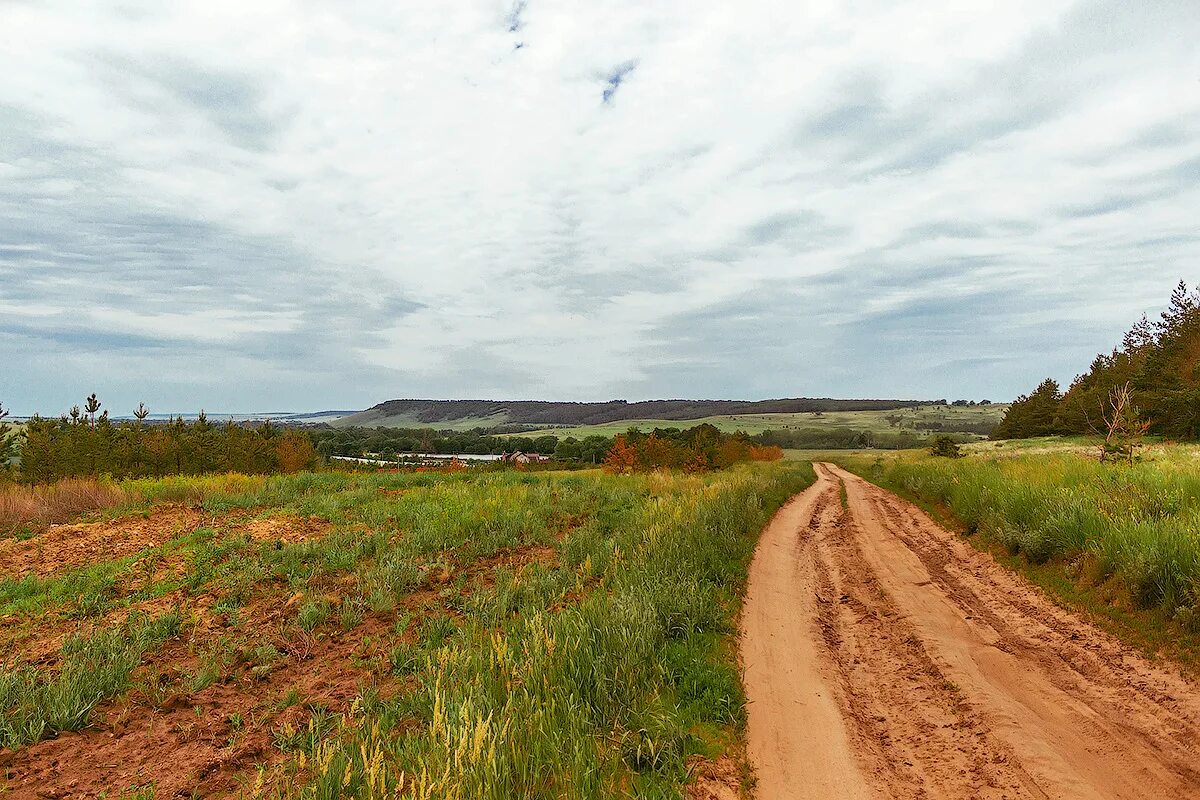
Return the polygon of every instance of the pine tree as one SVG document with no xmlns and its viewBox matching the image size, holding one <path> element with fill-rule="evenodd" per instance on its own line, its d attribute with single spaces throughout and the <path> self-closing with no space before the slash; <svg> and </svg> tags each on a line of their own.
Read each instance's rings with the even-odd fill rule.
<svg viewBox="0 0 1200 800">
<path fill-rule="evenodd" d="M 9 415 L 10 412 L 4 408 L 2 403 L 0 403 L 0 474 L 7 473 L 9 467 L 8 463 L 15 453 L 16 437 L 11 434 L 11 428 L 5 420 Z"/>
<path fill-rule="evenodd" d="M 1015 439 L 1051 435 L 1062 432 L 1062 421 L 1060 417 L 1062 398 L 1058 383 L 1051 378 L 1047 378 L 1029 395 L 1018 398 L 1010 407 L 992 435 L 992 439 Z"/>
<path fill-rule="evenodd" d="M 84 409 L 89 416 L 91 426 L 94 430 L 96 422 L 96 414 L 102 406 L 102 402 L 98 401 L 96 393 L 93 393 L 86 399 Z"/>
</svg>

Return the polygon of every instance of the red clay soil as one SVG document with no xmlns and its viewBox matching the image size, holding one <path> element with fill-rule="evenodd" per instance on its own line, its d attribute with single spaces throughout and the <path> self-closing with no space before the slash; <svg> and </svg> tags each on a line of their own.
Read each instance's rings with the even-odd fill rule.
<svg viewBox="0 0 1200 800">
<path fill-rule="evenodd" d="M 159 545 L 176 536 L 204 527 L 216 527 L 219 536 L 245 535 L 257 541 L 277 541 L 290 544 L 322 537 L 333 527 L 320 518 L 283 515 L 239 522 L 229 515 L 214 516 L 186 506 L 159 506 L 146 518 L 140 515 L 101 522 L 57 526 L 26 542 L 0 541 L 0 566 L 14 570 L 14 575 L 49 575 L 68 569 L 128 556 Z M 57 661 L 58 651 L 67 637 L 122 622 L 132 610 L 159 614 L 182 602 L 203 612 L 215 598 L 208 596 L 192 597 L 180 588 L 173 592 L 111 611 L 98 620 L 82 622 L 63 618 L 55 609 L 33 618 L 20 614 L 0 615 L 0 664 L 17 660 L 45 666 Z M 180 574 L 187 568 L 182 556 L 174 552 L 156 562 L 152 574 L 138 575 L 120 589 L 128 594 Z"/>
<path fill-rule="evenodd" d="M 692 777 L 686 788 L 688 800 L 741 800 L 741 772 L 736 761 L 728 757 L 722 757 L 716 760 L 696 758 L 689 762 L 689 771 Z"/>
<path fill-rule="evenodd" d="M 277 541 L 287 544 L 323 537 L 332 526 L 320 518 L 284 514 L 232 524 L 237 516 L 209 514 L 198 508 L 180 505 L 157 505 L 146 515 L 138 514 L 105 521 L 51 526 L 28 540 L 0 539 L 0 576 L 18 578 L 33 575 L 43 577 L 72 568 L 122 558 L 162 544 L 182 534 L 190 533 L 201 527 L 226 527 L 225 534 L 245 534 L 257 541 Z"/>
<path fill-rule="evenodd" d="M 314 635 L 287 626 L 304 594 L 288 597 L 276 590 L 254 598 L 241 612 L 247 622 L 233 629 L 210 611 L 214 596 L 184 597 L 196 621 L 187 641 L 173 641 L 152 656 L 134 673 L 135 684 L 158 683 L 170 697 L 156 707 L 141 689 L 95 710 L 92 727 L 15 751 L 0 751 L 0 796 L 5 800 L 99 797 L 154 782 L 157 797 L 231 795 L 253 778 L 256 765 L 280 762 L 284 757 L 275 746 L 272 734 L 287 722 L 303 730 L 308 712 L 296 707 L 279 711 L 272 705 L 289 690 L 296 689 L 305 704 L 316 703 L 334 712 L 344 712 L 363 684 L 376 684 L 385 695 L 400 688 L 388 671 L 387 650 L 397 640 L 390 615 L 372 616 L 347 633 L 327 625 Z M 278 667 L 262 678 L 254 678 L 247 663 L 232 668 L 234 675 L 193 694 L 182 687 L 199 662 L 194 653 L 226 637 L 249 643 L 269 642 L 284 655 Z M 495 568 L 520 569 L 535 562 L 550 563 L 556 554 L 552 547 L 528 546 L 505 550 L 461 566 L 475 588 L 494 583 Z M 433 583 L 402 598 L 402 606 L 411 613 L 448 612 L 440 593 L 453 576 L 451 572 L 428 576 Z M 346 574 L 323 587 L 326 599 L 335 606 L 354 589 L 355 577 Z M 323 531 L 328 525 L 315 523 L 302 527 L 308 532 Z M 287 530 L 273 527 L 268 540 Z M 240 729 L 230 723 L 235 716 L 244 720 Z M 64 631 L 53 633 L 61 641 Z M 57 649 L 47 659 L 57 659 Z"/>
<path fill-rule="evenodd" d="M 117 559 L 160 545 L 181 534 L 193 531 L 202 526 L 215 524 L 216 518 L 196 508 L 178 505 L 155 506 L 148 516 L 137 515 L 91 523 L 55 525 L 27 540 L 8 539 L 0 540 L 0 577 L 19 578 L 32 575 L 43 577 L 68 568 Z"/>
<path fill-rule="evenodd" d="M 332 527 L 330 523 L 317 517 L 303 517 L 288 514 L 257 519 L 238 524 L 231 529 L 231 533 L 244 533 L 256 541 L 278 541 L 287 545 L 323 537 Z"/>
<path fill-rule="evenodd" d="M 363 650 L 364 636 L 381 642 L 390 625 L 372 617 L 350 632 L 276 639 L 272 642 L 284 655 L 281 666 L 258 680 L 244 664 L 238 675 L 194 693 L 176 693 L 157 708 L 137 689 L 121 701 L 98 709 L 93 727 L 14 751 L 0 751 L 0 775 L 5 781 L 4 800 L 96 797 L 154 783 L 157 797 L 228 795 L 237 790 L 257 764 L 274 762 L 284 757 L 274 745 L 273 733 L 286 723 L 303 730 L 309 713 L 297 705 L 281 710 L 275 705 L 285 693 L 295 689 L 304 704 L 316 704 L 335 712 L 345 711 L 363 684 L 378 683 L 376 674 L 357 665 L 379 662 L 383 653 Z M 175 643 L 137 673 L 143 680 L 170 664 L 177 675 L 187 660 L 186 645 Z"/>
<path fill-rule="evenodd" d="M 748 750 L 761 800 L 801 798 L 1200 798 L 1200 685 L 1167 664 L 1152 663 L 1072 612 L 1062 609 L 1037 589 L 894 495 L 830 465 L 818 465 L 818 482 L 783 508 L 764 532 L 751 569 L 741 640 L 748 708 Z"/>
</svg>

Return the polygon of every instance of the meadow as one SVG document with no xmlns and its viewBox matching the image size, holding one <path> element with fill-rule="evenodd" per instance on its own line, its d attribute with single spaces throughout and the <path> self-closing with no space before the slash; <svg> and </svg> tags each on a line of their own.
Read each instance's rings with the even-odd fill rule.
<svg viewBox="0 0 1200 800">
<path fill-rule="evenodd" d="M 1003 418 L 1007 404 L 994 403 L 980 406 L 952 406 L 930 405 L 890 410 L 842 411 L 765 414 L 740 414 L 713 416 L 692 420 L 634 420 L 594 425 L 546 428 L 520 434 L 526 436 L 552 435 L 562 438 L 570 436 L 581 438 L 592 435 L 613 436 L 634 427 L 646 432 L 656 428 L 685 428 L 707 423 L 729 433 L 740 431 L 753 435 L 768 431 L 816 429 L 838 431 L 864 431 L 879 434 L 897 433 L 905 431 L 928 435 L 925 427 L 937 427 L 946 432 L 971 432 L 993 427 Z"/>
<path fill-rule="evenodd" d="M 702 475 L 571 473 L 314 473 L 129 480 L 112 485 L 107 506 L 67 525 L 26 527 L 0 545 L 0 771 L 14 796 L 52 791 L 146 797 L 196 793 L 281 798 L 503 798 L 680 797 L 713 774 L 738 777 L 738 743 L 745 714 L 732 638 L 742 585 L 759 530 L 785 500 L 814 480 L 809 464 L 751 464 Z"/>
<path fill-rule="evenodd" d="M 982 547 L 994 547 L 1001 556 L 1070 603 L 1115 618 L 1126 631 L 1154 646 L 1181 636 L 1193 644 L 1200 625 L 1200 446 L 1157 444 L 1146 448 L 1142 461 L 1131 466 L 1099 462 L 1099 444 L 1080 438 L 1066 439 L 1048 438 L 1018 442 L 982 443 L 965 448 L 966 458 L 935 458 L 921 452 L 843 457 L 843 463 L 869 480 L 914 499 L 946 515 Z"/>
</svg>

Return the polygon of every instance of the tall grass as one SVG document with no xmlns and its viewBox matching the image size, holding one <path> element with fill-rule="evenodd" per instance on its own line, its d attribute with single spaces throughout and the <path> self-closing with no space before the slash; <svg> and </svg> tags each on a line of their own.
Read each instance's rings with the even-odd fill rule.
<svg viewBox="0 0 1200 800">
<path fill-rule="evenodd" d="M 490 592 L 474 597 L 465 616 L 447 630 L 449 618 L 424 623 L 417 644 L 398 647 L 391 657 L 398 674 L 415 676 L 418 691 L 396 702 L 367 698 L 346 715 L 337 731 L 313 749 L 308 783 L 280 794 L 305 798 L 589 798 L 630 795 L 678 798 L 687 776 L 687 756 L 704 749 L 704 730 L 738 724 L 745 718 L 736 664 L 721 640 L 732 632 L 738 599 L 759 530 L 784 499 L 813 480 L 809 465 L 743 468 L 707 477 L 591 477 L 576 480 L 574 489 L 590 493 L 596 511 L 590 521 L 566 534 L 559 569 L 504 573 Z M 463 532 L 502 545 L 513 519 L 529 524 L 538 511 L 497 490 L 518 491 L 518 486 L 489 486 L 471 516 L 477 522 L 464 532 L 453 502 L 442 504 L 440 528 L 448 544 L 457 544 Z M 535 491 L 566 493 L 561 482 L 543 482 Z M 438 635 L 429 637 L 423 627 L 434 624 Z M 445 487 L 450 501 L 460 487 Z"/>
<path fill-rule="evenodd" d="M 29 486 L 10 484 L 0 484 L 0 534 L 10 534 L 25 529 L 35 530 L 47 525 L 69 521 L 82 513 L 126 504 L 133 498 L 124 487 L 109 481 L 87 478 L 70 478 L 49 485 Z"/>
<path fill-rule="evenodd" d="M 680 797 L 690 754 L 707 752 L 744 721 L 744 701 L 730 639 L 748 563 L 761 528 L 785 499 L 814 480 L 809 464 L 750 465 L 701 476 L 659 473 L 645 475 L 484 473 L 463 475 L 326 473 L 246 479 L 236 477 L 127 482 L 122 486 L 139 501 L 197 498 L 210 511 L 241 509 L 320 516 L 332 524 L 322 536 L 292 543 L 260 541 L 214 528 L 196 530 L 141 553 L 42 579 L 0 581 L 0 612 L 24 617 L 53 609 L 75 615 L 167 589 L 216 596 L 213 610 L 232 617 L 259 592 L 302 595 L 279 630 L 287 636 L 321 637 L 335 626 L 352 629 L 367 612 L 389 621 L 384 664 L 404 688 L 385 699 L 367 689 L 340 721 L 278 733 L 292 772 L 277 793 L 289 797 L 589 798 L 615 796 Z M 47 673 L 13 665 L 0 674 L 0 746 L 16 746 L 80 723 L 98 699 L 122 691 L 144 648 L 129 634 L 62 657 L 62 669 Z M 225 664 L 215 651 L 196 668 L 192 689 L 219 679 Z M 420 589 L 444 608 L 413 615 L 410 595 Z M 168 555 L 182 567 L 151 582 L 156 562 Z M 327 601 L 335 585 L 341 604 Z"/>
<path fill-rule="evenodd" d="M 1073 561 L 1082 558 L 1089 562 L 1093 578 L 1116 578 L 1125 583 L 1134 601 L 1143 608 L 1161 608 L 1190 620 L 1200 611 L 1200 477 L 1189 451 L 1157 447 L 1155 460 L 1130 466 L 1115 466 L 1072 454 L 1036 454 L 1012 458 L 900 459 L 889 462 L 850 461 L 850 466 L 877 481 L 948 508 L 972 531 L 979 531 L 1035 564 L 1056 560 Z"/>
</svg>

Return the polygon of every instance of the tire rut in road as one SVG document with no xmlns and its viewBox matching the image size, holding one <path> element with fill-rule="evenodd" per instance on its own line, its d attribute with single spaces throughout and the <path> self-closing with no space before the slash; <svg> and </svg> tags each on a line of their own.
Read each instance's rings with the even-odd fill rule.
<svg viewBox="0 0 1200 800">
<path fill-rule="evenodd" d="M 759 773 L 761 799 L 828 797 L 839 780 L 847 787 L 842 796 L 947 798 L 1142 797 L 1200 798 L 1200 775 L 1192 766 L 1200 740 L 1200 689 L 1167 667 L 1153 665 L 1069 612 L 1059 608 L 1029 584 L 895 496 L 835 467 L 818 465 L 818 481 L 769 525 L 752 566 L 743 621 L 742 647 L 750 715 L 750 756 Z"/>
<path fill-rule="evenodd" d="M 924 648 L 921 639 L 889 597 L 866 562 L 857 541 L 858 529 L 835 489 L 825 494 L 808 528 L 818 582 L 818 624 L 825 647 L 825 655 L 834 668 L 839 696 L 861 759 L 875 787 L 885 787 L 889 797 L 1044 797 L 1016 762 L 1008 748 L 989 733 L 987 725 Z"/>
</svg>

